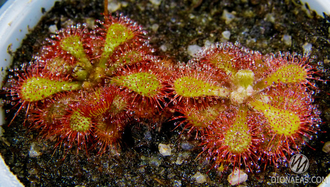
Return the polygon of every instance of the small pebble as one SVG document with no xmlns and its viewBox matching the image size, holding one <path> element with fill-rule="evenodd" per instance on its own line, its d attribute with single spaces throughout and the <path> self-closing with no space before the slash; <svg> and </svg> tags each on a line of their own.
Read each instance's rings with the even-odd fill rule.
<svg viewBox="0 0 330 187">
<path fill-rule="evenodd" d="M 269 44 L 267 40 L 263 40 L 261 43 L 261 46 L 264 48 L 266 48 Z"/>
<path fill-rule="evenodd" d="M 227 40 L 229 40 L 231 35 L 230 31 L 223 31 L 222 33 L 222 37 Z"/>
<path fill-rule="evenodd" d="M 170 8 L 173 9 L 173 8 L 177 7 L 177 3 L 173 2 L 170 3 Z"/>
<path fill-rule="evenodd" d="M 201 51 L 202 47 L 201 47 L 197 45 L 189 45 L 187 51 L 190 56 L 195 57 L 197 56 L 200 51 Z"/>
<path fill-rule="evenodd" d="M 207 40 L 204 42 L 204 47 L 208 47 L 207 48 L 211 46 L 213 43 L 211 41 Z"/>
<path fill-rule="evenodd" d="M 114 12 L 120 9 L 121 7 L 121 3 L 115 0 L 113 1 L 109 1 L 108 3 L 108 7 L 107 7 L 109 12 Z"/>
<path fill-rule="evenodd" d="M 162 161 L 160 158 L 156 157 L 152 157 L 149 162 L 150 165 L 155 165 L 153 166 L 159 167 L 161 165 Z"/>
<path fill-rule="evenodd" d="M 189 150 L 195 147 L 194 146 L 194 145 L 188 142 L 182 142 L 181 144 L 181 148 L 185 150 Z"/>
<path fill-rule="evenodd" d="M 202 173 L 198 172 L 193 176 L 191 177 L 195 179 L 197 183 L 202 184 L 200 183 L 205 183 L 207 180 L 207 176 L 204 174 L 200 174 Z"/>
<path fill-rule="evenodd" d="M 63 27 L 67 27 L 73 25 L 75 25 L 75 23 L 72 19 L 68 19 L 69 20 L 65 20 L 63 23 Z"/>
<path fill-rule="evenodd" d="M 144 168 L 143 166 L 138 169 L 138 170 L 140 173 L 144 173 L 145 171 L 145 166 Z"/>
<path fill-rule="evenodd" d="M 173 187 L 181 187 L 182 186 L 182 182 L 178 180 L 174 180 L 173 185 Z"/>
<path fill-rule="evenodd" d="M 247 39 L 246 42 L 248 45 L 251 44 L 257 43 L 256 42 L 256 38 L 250 38 L 252 39 Z"/>
<path fill-rule="evenodd" d="M 128 2 L 122 1 L 121 3 L 122 7 L 127 7 L 128 6 Z"/>
<path fill-rule="evenodd" d="M 153 24 L 151 27 L 151 28 L 154 32 L 158 32 L 157 31 L 159 27 L 159 25 L 157 24 Z"/>
<path fill-rule="evenodd" d="M 304 55 L 307 55 L 311 54 L 312 48 L 312 44 L 308 43 L 306 43 L 301 47 L 303 47 L 303 51 Z"/>
<path fill-rule="evenodd" d="M 30 149 L 29 152 L 29 156 L 32 157 L 37 157 L 41 155 L 42 154 L 39 149 L 35 144 L 36 143 L 31 143 Z"/>
<path fill-rule="evenodd" d="M 265 20 L 266 21 L 268 21 L 272 23 L 275 23 L 275 18 L 273 13 L 268 13 L 267 15 L 266 13 Z"/>
<path fill-rule="evenodd" d="M 232 22 L 235 17 L 233 13 L 230 13 L 226 10 L 224 10 L 222 16 L 223 20 L 224 19 L 226 24 L 228 24 Z"/>
<path fill-rule="evenodd" d="M 152 140 L 152 136 L 150 132 L 151 131 L 146 131 L 144 134 L 144 139 L 148 140 L 146 141 L 151 141 Z"/>
<path fill-rule="evenodd" d="M 148 0 L 155 6 L 159 6 L 161 4 L 161 0 Z"/>
<path fill-rule="evenodd" d="M 330 108 L 328 108 L 324 110 L 323 113 L 326 119 L 330 121 Z"/>
<path fill-rule="evenodd" d="M 164 52 L 168 51 L 166 50 L 168 49 L 166 44 L 164 44 L 160 46 L 160 50 L 162 50 Z"/>
<path fill-rule="evenodd" d="M 57 31 L 58 31 L 57 26 L 55 25 L 50 25 L 49 28 L 49 32 L 54 33 Z"/>
<path fill-rule="evenodd" d="M 228 177 L 228 182 L 232 185 L 236 185 L 244 182 L 247 181 L 248 177 L 248 176 L 244 171 L 240 170 L 237 167 Z"/>
<path fill-rule="evenodd" d="M 325 143 L 322 149 L 322 151 L 326 153 L 330 153 L 330 141 L 329 141 Z"/>
<path fill-rule="evenodd" d="M 167 176 L 168 179 L 171 179 L 175 177 L 175 174 L 173 173 L 169 173 Z"/>
<path fill-rule="evenodd" d="M 171 149 L 169 144 L 164 144 L 160 143 L 158 146 L 159 151 L 162 156 L 171 156 Z"/>
<path fill-rule="evenodd" d="M 292 45 L 292 36 L 288 35 L 283 35 L 283 38 L 282 39 L 285 45 L 290 46 Z"/>
<path fill-rule="evenodd" d="M 177 157 L 177 159 L 175 163 L 177 164 L 175 165 L 181 165 L 183 163 L 184 159 L 182 156 L 178 156 L 180 157 Z"/>
<path fill-rule="evenodd" d="M 189 18 L 192 19 L 196 18 L 195 17 L 195 15 L 191 14 L 189 14 Z"/>
<path fill-rule="evenodd" d="M 93 18 L 86 18 L 86 23 L 88 28 L 92 29 L 95 25 L 95 19 Z"/>
<path fill-rule="evenodd" d="M 181 165 L 186 159 L 187 161 L 190 156 L 190 153 L 188 152 L 182 152 L 184 153 L 179 153 L 175 163 L 177 165 Z"/>
</svg>

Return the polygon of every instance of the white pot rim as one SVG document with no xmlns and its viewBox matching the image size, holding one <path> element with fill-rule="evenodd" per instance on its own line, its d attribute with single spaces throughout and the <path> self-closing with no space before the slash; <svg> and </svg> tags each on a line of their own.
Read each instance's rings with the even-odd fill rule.
<svg viewBox="0 0 330 187">
<path fill-rule="evenodd" d="M 27 28 L 33 28 L 38 22 L 42 16 L 41 8 L 44 8 L 47 12 L 53 6 L 55 1 L 62 1 L 60 0 L 9 0 L 0 8 L 0 25 L 2 26 L 0 29 L 0 38 L 1 42 L 0 49 L 0 61 L 1 67 L 6 68 L 12 62 L 12 57 L 7 53 L 7 49 L 10 44 L 11 50 L 14 51 L 21 45 L 21 41 L 25 38 L 25 35 L 29 32 Z M 24 186 L 17 179 L 17 177 L 11 173 L 9 169 L 5 164 L 3 159 L 0 154 L 0 179 L 1 183 L 0 186 L 20 187 Z M 311 9 L 316 11 L 319 15 L 323 16 L 323 12 L 330 15 L 330 0 L 300 0 L 304 3 L 308 3 L 310 8 Z M 0 127 L 4 122 L 4 111 L 0 111 Z M 2 80 L 5 76 L 5 71 L 0 72 L 0 79 Z M 324 187 L 329 185 L 327 180 L 318 187 Z M 2 86 L 2 81 L 0 81 L 0 86 Z M 328 178 L 330 181 L 330 174 Z"/>
<path fill-rule="evenodd" d="M 330 14 L 330 0 L 299 0 L 303 3 L 307 3 L 309 7 L 311 10 L 315 10 L 317 14 L 321 15 L 322 16 L 323 16 L 323 12 L 327 14 Z"/>
<path fill-rule="evenodd" d="M 9 0 L 0 8 L 0 39 L 1 43 L 0 48 L 0 64 L 4 69 L 10 65 L 12 58 L 7 52 L 8 46 L 11 46 L 11 50 L 14 51 L 21 45 L 21 42 L 29 31 L 29 28 L 33 28 L 39 21 L 43 14 L 41 11 L 43 7 L 47 11 L 53 7 L 55 1 L 61 1 L 59 0 Z M 18 180 L 16 176 L 11 173 L 8 167 L 5 163 L 1 155 L 0 156 L 0 186 L 9 187 L 23 187 L 24 185 Z M 5 122 L 4 112 L 1 108 L 0 115 L 0 126 Z M 0 80 L 3 80 L 5 76 L 5 71 L 0 72 Z M 0 82 L 0 86 L 2 86 L 2 81 Z"/>
</svg>

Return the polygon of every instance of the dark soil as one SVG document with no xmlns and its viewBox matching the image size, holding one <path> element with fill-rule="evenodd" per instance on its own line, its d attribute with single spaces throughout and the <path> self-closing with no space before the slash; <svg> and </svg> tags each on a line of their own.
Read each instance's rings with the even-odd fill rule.
<svg viewBox="0 0 330 187">
<path fill-rule="evenodd" d="M 197 146 L 198 142 L 189 137 L 180 134 L 181 129 L 174 130 L 175 122 L 164 122 L 160 124 L 151 124 L 156 128 L 148 128 L 143 124 L 148 122 L 133 123 L 127 127 L 123 138 L 119 155 L 107 154 L 100 155 L 93 151 L 76 153 L 75 148 L 65 152 L 60 148 L 54 149 L 54 143 L 41 139 L 37 132 L 30 131 L 27 127 L 23 126 L 24 112 L 9 127 L 7 123 L 2 126 L 6 133 L 0 138 L 0 152 L 7 164 L 25 186 L 200 186 L 228 186 L 227 177 L 232 171 L 219 172 L 211 168 L 209 162 L 201 157 L 196 158 L 201 149 Z M 293 2 L 288 0 L 215 0 L 211 1 L 195 0 L 162 0 L 160 5 L 156 7 L 147 0 L 139 1 L 127 0 L 117 12 L 122 13 L 142 25 L 148 32 L 152 46 L 157 49 L 154 54 L 178 61 L 187 62 L 190 58 L 187 52 L 188 45 L 196 44 L 200 46 L 204 46 L 205 41 L 216 42 L 223 41 L 221 33 L 227 30 L 231 32 L 230 42 L 238 42 L 243 46 L 259 51 L 264 54 L 275 53 L 279 51 L 303 54 L 303 44 L 309 43 L 313 46 L 311 56 L 316 59 L 312 62 L 320 71 L 320 76 L 325 80 L 329 79 L 330 41 L 329 34 L 330 20 L 328 16 L 323 19 L 310 12 L 309 15 Z M 46 14 L 39 24 L 23 42 L 23 46 L 16 51 L 12 68 L 19 67 L 19 64 L 31 61 L 32 56 L 39 51 L 45 38 L 50 36 L 49 25 L 56 25 L 59 30 L 69 23 L 85 23 L 87 18 L 102 19 L 103 5 L 103 0 L 68 0 L 56 4 L 52 10 Z M 330 173 L 330 156 L 322 151 L 323 143 L 330 140 L 329 133 L 319 132 L 301 152 L 309 158 L 310 166 L 308 172 L 301 176 L 325 176 Z M 280 186 L 271 182 L 271 176 L 295 176 L 287 166 L 275 168 L 270 164 L 265 170 L 248 172 L 249 179 L 242 185 L 247 186 Z M 330 90 L 328 85 L 321 82 L 315 82 L 321 91 L 315 95 L 315 104 L 319 106 L 323 123 L 320 124 L 321 130 L 330 132 L 330 96 L 326 93 Z M 158 150 L 158 143 L 172 144 L 172 156 L 162 157 Z M 207 175 L 209 179 L 207 183 L 197 184 L 193 176 L 198 172 Z M 224 10 L 235 14 L 235 18 L 230 24 L 226 24 L 222 16 Z M 32 142 L 43 155 L 36 157 L 30 157 L 29 152 Z M 286 46 L 282 40 L 283 35 L 292 35 L 292 45 Z M 303 184 L 281 184 L 285 186 L 300 186 Z M 176 164 L 178 158 L 183 158 L 183 164 Z M 152 31 L 156 23 L 159 27 L 157 31 Z M 8 114 L 8 119 L 13 118 L 13 112 Z M 160 46 L 166 46 L 167 50 L 161 50 Z M 307 184 L 307 186 L 315 186 L 318 184 Z M 274 23 L 271 18 L 275 19 Z"/>
</svg>

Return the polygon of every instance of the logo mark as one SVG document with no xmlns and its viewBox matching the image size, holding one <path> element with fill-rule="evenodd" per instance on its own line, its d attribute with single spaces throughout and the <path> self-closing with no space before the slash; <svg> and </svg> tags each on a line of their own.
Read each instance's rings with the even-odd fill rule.
<svg viewBox="0 0 330 187">
<path fill-rule="evenodd" d="M 296 154 L 292 156 L 289 163 L 290 164 L 290 168 L 294 173 L 299 174 L 303 173 L 307 171 L 309 167 L 309 161 L 307 157 L 305 155 L 301 154 Z"/>
</svg>

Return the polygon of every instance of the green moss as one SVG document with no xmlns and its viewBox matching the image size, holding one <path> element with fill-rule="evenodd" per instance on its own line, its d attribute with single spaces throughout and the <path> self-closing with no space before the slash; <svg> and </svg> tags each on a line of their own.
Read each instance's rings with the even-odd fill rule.
<svg viewBox="0 0 330 187">
<path fill-rule="evenodd" d="M 206 82 L 202 80 L 199 80 L 193 77 L 185 76 L 175 80 L 174 85 L 174 89 L 177 94 L 181 96 L 188 97 L 198 97 L 213 96 L 228 97 L 229 92 L 227 89 L 220 87 L 211 85 L 211 84 Z"/>
<path fill-rule="evenodd" d="M 138 93 L 143 96 L 149 97 L 153 97 L 157 95 L 161 87 L 161 83 L 160 82 L 154 74 L 144 72 L 140 72 L 138 73 L 133 73 L 129 75 L 121 76 L 114 77 L 111 82 L 119 86 L 123 86 L 128 88 Z"/>
<path fill-rule="evenodd" d="M 81 88 L 81 84 L 76 82 L 71 82 L 52 80 L 46 78 L 36 77 L 31 77 L 24 81 L 22 85 L 21 86 L 21 96 L 23 100 L 31 102 L 38 101 L 42 100 L 59 92 L 66 91 L 76 90 Z"/>
</svg>

